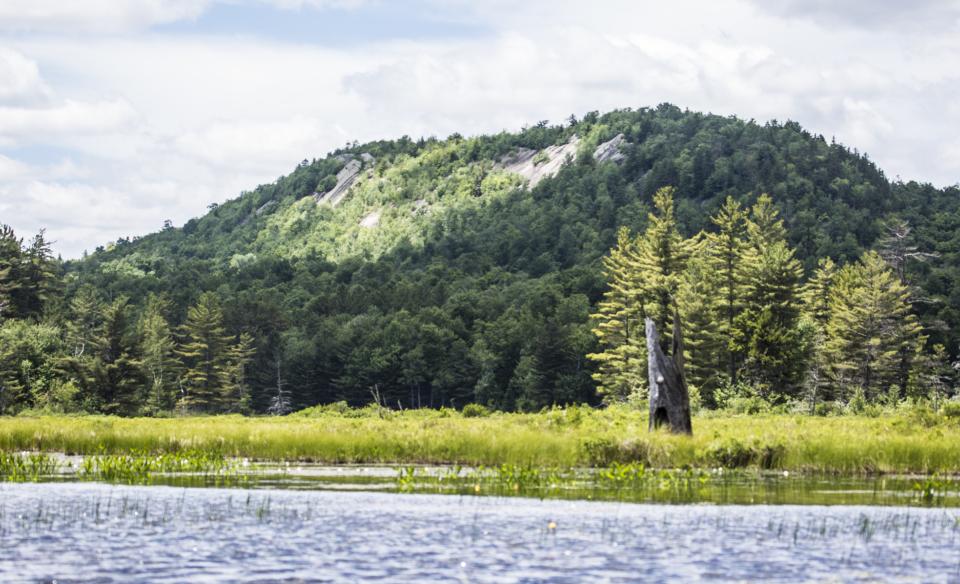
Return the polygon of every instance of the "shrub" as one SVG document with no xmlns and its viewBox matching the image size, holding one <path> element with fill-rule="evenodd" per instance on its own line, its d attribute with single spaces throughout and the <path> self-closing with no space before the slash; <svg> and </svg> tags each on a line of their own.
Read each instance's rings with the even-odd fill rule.
<svg viewBox="0 0 960 584">
<path fill-rule="evenodd" d="M 782 444 L 777 443 L 771 444 L 761 444 L 758 440 L 749 445 L 733 438 L 724 441 L 714 442 L 709 445 L 704 453 L 704 458 L 717 465 L 728 468 L 742 468 L 755 465 L 763 469 L 769 469 L 778 468 L 783 461 L 786 453 L 786 447 Z"/>
<path fill-rule="evenodd" d="M 580 445 L 581 457 L 588 466 L 601 467 L 607 467 L 614 463 L 640 463 L 646 466 L 650 466 L 653 458 L 653 446 L 649 442 L 642 440 L 632 440 L 618 441 L 610 438 L 602 437 L 583 440 Z"/>
<path fill-rule="evenodd" d="M 462 409 L 461 413 L 464 418 L 485 417 L 491 415 L 491 410 L 485 406 L 475 403 L 471 403 L 465 405 Z"/>
</svg>

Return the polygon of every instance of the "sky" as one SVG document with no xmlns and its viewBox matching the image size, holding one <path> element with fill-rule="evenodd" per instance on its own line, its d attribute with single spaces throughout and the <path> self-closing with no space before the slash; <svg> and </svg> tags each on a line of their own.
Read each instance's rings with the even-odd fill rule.
<svg viewBox="0 0 960 584">
<path fill-rule="evenodd" d="M 544 119 L 557 123 L 574 114 L 671 102 L 683 108 L 762 121 L 788 119 L 867 154 L 891 177 L 948 186 L 960 180 L 960 0 L 680 0 L 649 2 L 642 0 L 509 0 L 0 0 L 0 219 L 26 238 L 44 227 L 55 251 L 68 259 L 117 239 L 157 231 L 168 219 L 178 226 L 207 208 L 290 172 L 301 159 L 319 157 L 348 142 L 401 137 L 468 135 L 518 129 Z"/>
</svg>

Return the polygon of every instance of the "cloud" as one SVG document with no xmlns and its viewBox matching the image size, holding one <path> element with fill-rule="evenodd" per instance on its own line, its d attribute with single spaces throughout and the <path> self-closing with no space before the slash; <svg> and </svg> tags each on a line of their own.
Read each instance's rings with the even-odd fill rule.
<svg viewBox="0 0 960 584">
<path fill-rule="evenodd" d="M 906 2 L 899 0 L 852 0 L 848 1 L 826 0 L 750 0 L 759 9 L 786 18 L 806 18 L 822 24 L 849 26 L 859 28 L 880 27 L 902 29 L 906 27 L 917 28 L 958 29 L 960 22 L 960 0 L 913 0 Z"/>
<path fill-rule="evenodd" d="M 48 141 L 62 135 L 86 135 L 111 132 L 122 128 L 130 123 L 136 116 L 136 112 L 130 104 L 123 100 L 106 101 L 90 103 L 68 100 L 61 105 L 43 108 L 15 107 L 0 107 L 0 139 L 34 141 Z"/>
<path fill-rule="evenodd" d="M 197 18 L 211 4 L 211 0 L 87 0 L 79 1 L 49 0 L 3 0 L 0 4 L 0 30 L 19 32 L 104 33 L 128 32 L 147 28 L 156 25 Z"/>
<path fill-rule="evenodd" d="M 49 90 L 41 79 L 37 63 L 29 59 L 20 53 L 0 46 L 0 105 L 14 105 L 33 102 L 46 98 L 49 94 Z"/>
</svg>

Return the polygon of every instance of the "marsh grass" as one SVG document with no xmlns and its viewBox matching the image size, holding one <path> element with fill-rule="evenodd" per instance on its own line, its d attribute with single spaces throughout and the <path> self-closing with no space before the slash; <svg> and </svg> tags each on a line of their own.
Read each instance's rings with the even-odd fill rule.
<svg viewBox="0 0 960 584">
<path fill-rule="evenodd" d="M 647 414 L 622 406 L 600 410 L 573 407 L 532 414 L 497 413 L 466 417 L 452 410 L 319 409 L 284 417 L 257 417 L 225 416 L 176 418 L 56 417 L 0 418 L 0 452 L 36 451 L 105 456 L 138 453 L 216 452 L 219 456 L 262 460 L 370 464 L 454 464 L 495 467 L 505 464 L 536 468 L 603 467 L 637 462 L 647 468 L 751 468 L 844 474 L 913 473 L 960 473 L 960 421 L 946 416 L 919 423 L 908 415 L 817 417 L 794 415 L 711 416 L 694 418 L 694 437 L 647 432 Z"/>
</svg>

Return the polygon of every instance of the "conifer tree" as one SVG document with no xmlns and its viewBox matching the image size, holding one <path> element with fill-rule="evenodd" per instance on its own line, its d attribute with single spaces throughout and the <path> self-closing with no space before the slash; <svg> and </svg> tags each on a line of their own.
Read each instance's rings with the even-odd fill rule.
<svg viewBox="0 0 960 584">
<path fill-rule="evenodd" d="M 0 319 L 18 317 L 15 304 L 15 296 L 19 291 L 21 284 L 20 274 L 22 254 L 21 240 L 17 238 L 13 229 L 7 225 L 0 225 Z"/>
<path fill-rule="evenodd" d="M 212 293 L 202 293 L 196 305 L 188 310 L 186 322 L 182 325 L 180 333 L 182 340 L 176 351 L 183 361 L 185 368 L 181 378 L 181 393 L 178 405 L 185 410 L 211 412 L 220 410 L 223 405 L 223 394 L 229 379 L 229 359 L 230 339 L 223 326 L 223 314 L 216 296 Z"/>
<path fill-rule="evenodd" d="M 152 294 L 148 299 L 139 323 L 143 367 L 147 379 L 145 400 L 143 400 L 150 411 L 167 411 L 173 409 L 176 387 L 176 381 L 181 368 L 181 364 L 175 353 L 176 343 L 166 316 L 170 308 L 167 300 Z"/>
<path fill-rule="evenodd" d="M 765 397 L 771 397 L 771 392 L 789 395 L 796 393 L 804 369 L 802 340 L 798 327 L 800 312 L 800 282 L 803 269 L 786 241 L 786 231 L 769 195 L 761 195 L 746 220 L 747 240 L 741 265 L 743 289 L 743 310 L 736 320 L 738 347 L 744 352 L 746 369 L 750 378 Z"/>
<path fill-rule="evenodd" d="M 643 287 L 639 280 L 640 274 L 635 269 L 636 242 L 627 228 L 620 228 L 617 244 L 603 260 L 604 271 L 608 284 L 608 288 L 598 306 L 597 312 L 591 316 L 595 323 L 593 332 L 602 348 L 601 352 L 588 355 L 589 359 L 597 363 L 597 371 L 592 375 L 598 386 L 598 390 L 606 402 L 626 401 L 631 395 L 643 395 L 646 390 L 646 354 L 643 323 L 644 317 Z"/>
<path fill-rule="evenodd" d="M 230 346 L 228 350 L 227 382 L 224 393 L 223 400 L 227 411 L 238 413 L 249 413 L 251 409 L 251 400 L 250 389 L 247 382 L 248 368 L 256 352 L 254 345 L 254 339 L 248 332 L 244 332 L 239 335 L 236 343 Z"/>
<path fill-rule="evenodd" d="M 676 307 L 676 297 L 688 259 L 693 249 L 692 242 L 685 240 L 679 232 L 674 212 L 674 187 L 663 187 L 653 197 L 655 212 L 648 214 L 648 227 L 638 241 L 634 268 L 640 275 L 634 278 L 641 298 L 646 301 L 645 314 L 654 320 L 663 342 L 669 346 L 673 317 Z"/>
<path fill-rule="evenodd" d="M 831 299 L 831 315 L 827 327 L 826 347 L 833 361 L 834 376 L 840 386 L 841 399 L 847 398 L 856 390 L 860 390 L 868 401 L 877 398 L 893 384 L 905 389 L 913 356 L 922 340 L 920 323 L 911 311 L 909 290 L 876 252 L 871 251 L 864 254 L 858 263 L 845 266 L 837 272 L 835 287 Z"/>
<path fill-rule="evenodd" d="M 92 340 L 97 351 L 93 366 L 99 409 L 105 413 L 129 415 L 135 412 L 138 395 L 145 382 L 136 339 L 130 327 L 130 308 L 127 297 L 121 297 L 105 306 L 102 312 L 102 323 L 97 335 Z"/>
<path fill-rule="evenodd" d="M 705 252 L 709 267 L 718 279 L 718 299 L 720 314 L 714 325 L 718 334 L 723 338 L 724 361 L 728 378 L 731 383 L 736 383 L 738 370 L 741 359 L 737 346 L 736 321 L 743 307 L 742 272 L 741 268 L 745 245 L 745 212 L 732 197 L 728 197 L 719 212 L 711 219 L 718 231 L 705 234 Z"/>
<path fill-rule="evenodd" d="M 717 324 L 723 320 L 723 307 L 720 291 L 721 282 L 709 259 L 702 250 L 690 257 L 677 297 L 677 302 L 684 331 L 684 343 L 686 366 L 686 377 L 692 390 L 696 389 L 706 405 L 710 407 L 715 405 L 714 392 L 719 385 L 725 368 L 726 346 L 725 339 Z"/>
</svg>

